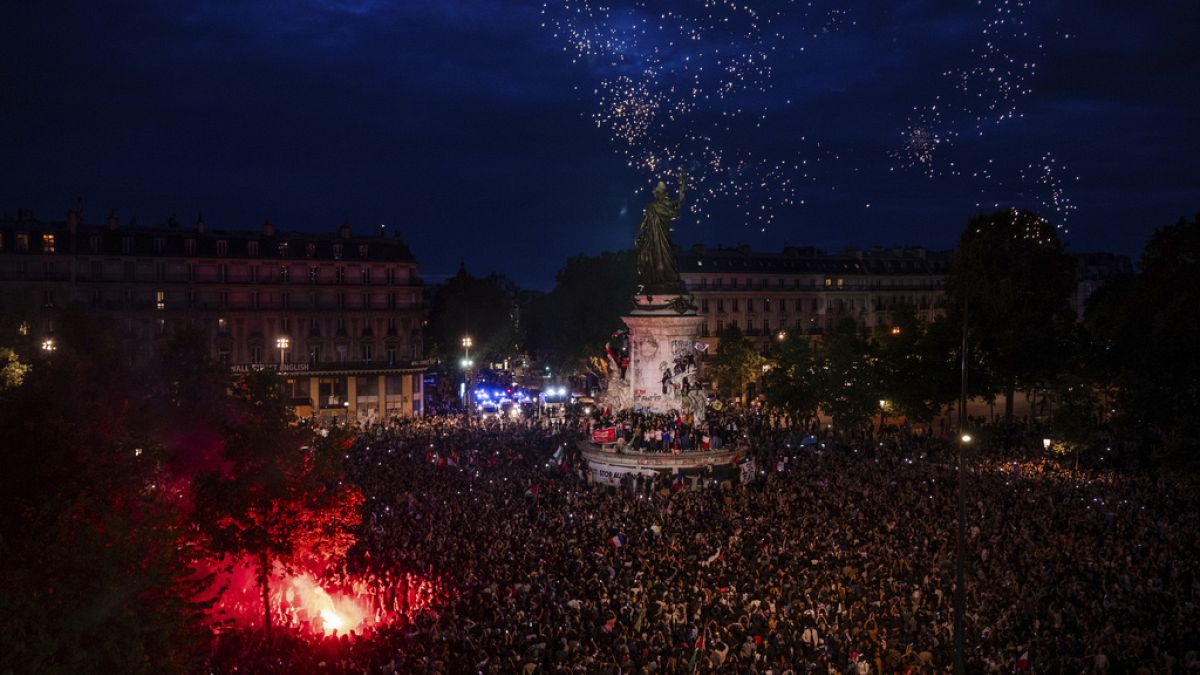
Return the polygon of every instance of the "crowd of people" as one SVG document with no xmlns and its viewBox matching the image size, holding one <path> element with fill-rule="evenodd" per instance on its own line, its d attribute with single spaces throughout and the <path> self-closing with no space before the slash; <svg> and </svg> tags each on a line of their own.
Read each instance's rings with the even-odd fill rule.
<svg viewBox="0 0 1200 675">
<path fill-rule="evenodd" d="M 438 590 L 426 604 L 346 636 L 326 637 L 315 631 L 239 631 L 222 636 L 213 658 L 214 670 L 239 672 L 532 673 L 685 673 L 944 672 L 952 664 L 956 501 L 952 448 L 938 435 L 899 430 L 883 434 L 844 435 L 780 429 L 751 411 L 731 411 L 714 420 L 725 443 L 746 447 L 764 471 L 746 486 L 632 493 L 589 483 L 574 446 L 587 422 L 553 433 L 532 425 L 480 426 L 449 417 L 409 420 L 364 431 L 347 454 L 347 472 L 367 497 L 357 543 L 338 572 L 340 580 L 420 577 Z M 1012 440 L 1034 432 L 983 435 L 971 460 L 966 513 L 966 656 L 968 672 L 1165 673 L 1200 670 L 1200 515 L 1200 486 L 1193 475 L 1076 470 L 1039 455 L 1039 443 Z M 634 444 L 662 420 L 619 420 Z M 699 428 L 675 427 L 671 437 L 702 438 Z"/>
</svg>

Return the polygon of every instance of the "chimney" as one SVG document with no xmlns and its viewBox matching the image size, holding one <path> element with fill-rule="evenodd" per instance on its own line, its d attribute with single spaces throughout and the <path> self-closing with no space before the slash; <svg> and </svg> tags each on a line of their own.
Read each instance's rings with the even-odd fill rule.
<svg viewBox="0 0 1200 675">
<path fill-rule="evenodd" d="M 351 226 L 348 219 L 338 228 L 338 237 L 342 239 L 351 239 Z"/>
<path fill-rule="evenodd" d="M 116 213 L 115 209 L 111 209 L 109 214 L 106 220 L 106 228 L 110 231 L 115 230 L 119 226 L 119 222 Z"/>
<path fill-rule="evenodd" d="M 276 229 L 273 223 L 268 219 L 263 222 L 262 227 L 262 235 L 265 237 L 275 237 Z"/>
<path fill-rule="evenodd" d="M 195 231 L 198 233 L 205 233 L 205 223 L 203 218 L 202 213 L 198 213 L 197 220 L 195 224 Z"/>
<path fill-rule="evenodd" d="M 68 211 L 67 218 L 67 223 L 69 232 L 76 233 L 80 222 L 80 213 L 73 209 Z"/>
</svg>

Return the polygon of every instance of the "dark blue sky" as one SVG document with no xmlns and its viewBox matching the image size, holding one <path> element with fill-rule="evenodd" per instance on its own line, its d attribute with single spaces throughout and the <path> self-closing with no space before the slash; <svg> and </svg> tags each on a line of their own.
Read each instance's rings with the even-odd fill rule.
<svg viewBox="0 0 1200 675">
<path fill-rule="evenodd" d="M 8 2 L 0 12 L 0 92 L 4 160 L 0 165 L 0 212 L 30 207 L 41 217 L 60 218 L 81 196 L 87 221 L 101 221 L 111 208 L 144 224 L 162 222 L 171 214 L 190 224 L 200 210 L 212 227 L 255 228 L 267 217 L 285 229 L 332 230 L 347 217 L 362 232 L 382 223 L 402 231 L 430 280 L 452 273 L 462 258 L 473 272 L 499 271 L 528 286 L 547 287 L 568 254 L 626 247 L 633 239 L 647 178 L 626 167 L 608 136 L 590 121 L 598 67 L 571 61 L 541 22 L 540 4 L 479 0 L 306 0 L 230 3 L 159 1 L 118 3 Z M 856 245 L 918 244 L 949 248 L 978 203 L 1027 204 L 1035 187 L 1015 180 L 1020 168 L 1048 152 L 1067 166 L 1067 194 L 1075 205 L 1067 238 L 1072 249 L 1137 253 L 1154 228 L 1200 210 L 1200 47 L 1200 4 L 1193 2 L 1062 1 L 1038 3 L 1031 28 L 1048 37 L 1031 93 L 1019 106 L 1024 117 L 954 143 L 955 164 L 968 172 L 987 165 L 1001 179 L 991 182 L 951 176 L 928 178 L 889 159 L 912 111 L 948 89 L 942 72 L 965 62 L 979 38 L 976 2 L 915 1 L 840 5 L 854 24 L 781 59 L 770 95 L 775 136 L 746 138 L 746 147 L 789 143 L 800 132 L 827 156 L 798 194 L 805 204 L 783 208 L 765 234 L 716 203 L 711 219 L 686 218 L 677 225 L 677 241 L 776 248 L 785 242 L 835 249 Z"/>
</svg>

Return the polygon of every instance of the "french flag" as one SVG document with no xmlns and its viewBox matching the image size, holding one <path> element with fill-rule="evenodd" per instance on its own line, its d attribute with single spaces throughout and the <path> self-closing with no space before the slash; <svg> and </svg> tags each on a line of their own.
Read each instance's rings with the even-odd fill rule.
<svg viewBox="0 0 1200 675">
<path fill-rule="evenodd" d="M 618 533 L 612 537 L 608 540 L 608 544 L 614 548 L 620 548 L 626 545 L 626 537 L 624 533 Z"/>
<path fill-rule="evenodd" d="M 684 480 L 682 474 L 677 474 L 671 486 L 671 491 L 676 492 L 682 490 L 684 487 Z"/>
</svg>

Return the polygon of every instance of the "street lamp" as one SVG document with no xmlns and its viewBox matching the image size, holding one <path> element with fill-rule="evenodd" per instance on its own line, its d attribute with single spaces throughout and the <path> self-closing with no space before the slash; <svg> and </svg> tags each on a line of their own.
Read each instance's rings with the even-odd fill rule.
<svg viewBox="0 0 1200 675">
<path fill-rule="evenodd" d="M 289 349 L 290 343 L 290 338 L 286 336 L 277 337 L 276 346 L 279 352 L 281 369 L 284 364 L 286 351 Z"/>
<path fill-rule="evenodd" d="M 782 330 L 778 332 L 776 336 L 779 341 L 781 341 L 785 340 L 787 335 L 786 331 Z"/>
<path fill-rule="evenodd" d="M 1048 452 L 1050 450 L 1052 443 L 1052 439 L 1048 438 L 1042 438 L 1042 442 L 1044 450 Z"/>
<path fill-rule="evenodd" d="M 473 396 L 473 382 L 471 368 L 474 364 L 469 355 L 470 349 L 473 345 L 473 339 L 468 335 L 461 338 L 461 343 L 464 349 L 464 357 L 461 362 L 465 375 L 466 384 L 463 403 L 469 413 L 471 408 Z"/>
<path fill-rule="evenodd" d="M 54 338 L 46 338 L 41 345 L 41 349 L 45 352 L 54 352 L 56 349 L 56 344 Z"/>
</svg>

